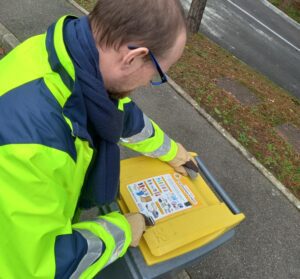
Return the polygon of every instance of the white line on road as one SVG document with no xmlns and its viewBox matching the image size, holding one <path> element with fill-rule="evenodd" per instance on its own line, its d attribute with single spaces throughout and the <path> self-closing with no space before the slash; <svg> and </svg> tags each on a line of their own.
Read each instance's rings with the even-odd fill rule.
<svg viewBox="0 0 300 279">
<path fill-rule="evenodd" d="M 262 22 L 246 11 L 230 0 L 225 0 L 234 6 L 245 14 L 247 15 L 254 20 L 260 24 L 273 34 L 282 40 L 297 51 L 300 52 L 300 48 L 297 47 L 273 30 L 266 25 Z"/>
</svg>

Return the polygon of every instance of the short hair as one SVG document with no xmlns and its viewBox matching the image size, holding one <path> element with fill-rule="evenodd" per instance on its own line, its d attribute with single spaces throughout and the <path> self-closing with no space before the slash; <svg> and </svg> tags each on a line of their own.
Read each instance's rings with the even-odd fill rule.
<svg viewBox="0 0 300 279">
<path fill-rule="evenodd" d="M 173 47 L 180 32 L 186 31 L 186 24 L 184 11 L 179 0 L 98 0 L 98 1 L 89 16 L 90 23 L 97 45 L 101 46 L 112 47 L 118 50 L 120 46 L 133 42 L 137 43 L 140 47 L 146 47 L 154 53 L 158 57 L 163 58 L 168 50 Z"/>
</svg>

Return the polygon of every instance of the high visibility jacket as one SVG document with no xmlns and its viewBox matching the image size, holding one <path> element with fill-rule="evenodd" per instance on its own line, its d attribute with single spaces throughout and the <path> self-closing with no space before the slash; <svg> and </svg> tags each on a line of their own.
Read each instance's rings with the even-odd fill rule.
<svg viewBox="0 0 300 279">
<path fill-rule="evenodd" d="M 64 43 L 63 25 L 66 17 L 62 17 L 55 25 L 54 31 L 50 38 L 49 32 L 29 39 L 20 45 L 0 61 L 0 278 L 92 278 L 105 266 L 124 255 L 131 241 L 130 226 L 122 215 L 116 212 L 88 221 L 71 224 L 83 184 L 95 151 L 87 138 L 82 138 L 78 133 L 78 124 L 64 115 L 64 106 L 72 94 L 72 89 L 68 85 L 68 79 L 75 80 L 75 69 Z M 119 101 L 118 108 L 125 113 L 124 131 L 121 143 L 130 148 L 149 156 L 157 157 L 165 161 L 173 160 L 177 151 L 177 144 L 172 140 L 129 99 L 129 97 Z"/>
</svg>

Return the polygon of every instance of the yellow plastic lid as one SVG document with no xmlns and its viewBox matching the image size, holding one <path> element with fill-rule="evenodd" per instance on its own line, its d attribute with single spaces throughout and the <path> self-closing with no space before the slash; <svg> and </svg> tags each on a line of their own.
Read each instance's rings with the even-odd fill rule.
<svg viewBox="0 0 300 279">
<path fill-rule="evenodd" d="M 140 212 L 153 218 L 157 224 L 153 227 L 149 227 L 144 234 L 139 246 L 142 253 L 147 264 L 151 265 L 165 261 L 193 250 L 202 246 L 214 240 L 240 223 L 245 217 L 242 213 L 234 215 L 224 203 L 219 200 L 200 175 L 193 181 L 177 173 L 167 164 L 156 159 L 144 157 L 137 157 L 121 161 L 120 198 L 118 202 L 123 213 L 134 212 Z"/>
</svg>

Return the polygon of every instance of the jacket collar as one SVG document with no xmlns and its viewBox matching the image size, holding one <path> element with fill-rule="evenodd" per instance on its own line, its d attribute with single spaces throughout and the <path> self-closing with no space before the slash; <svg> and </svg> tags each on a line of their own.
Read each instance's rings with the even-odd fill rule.
<svg viewBox="0 0 300 279">
<path fill-rule="evenodd" d="M 93 142 L 87 128 L 87 115 L 83 97 L 79 94 L 73 92 L 79 92 L 79 90 L 73 90 L 78 86 L 75 81 L 75 66 L 68 52 L 67 47 L 65 44 L 64 35 L 64 26 L 68 20 L 76 19 L 78 17 L 70 16 L 64 16 L 54 23 L 48 28 L 46 36 L 46 46 L 48 54 L 48 60 L 51 67 L 52 71 L 58 74 L 58 79 L 55 80 L 60 86 L 59 94 L 54 94 L 54 96 L 60 104 L 63 110 L 63 114 L 72 122 L 68 123 L 72 131 L 73 136 L 87 140 L 93 147 Z"/>
</svg>

